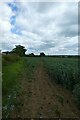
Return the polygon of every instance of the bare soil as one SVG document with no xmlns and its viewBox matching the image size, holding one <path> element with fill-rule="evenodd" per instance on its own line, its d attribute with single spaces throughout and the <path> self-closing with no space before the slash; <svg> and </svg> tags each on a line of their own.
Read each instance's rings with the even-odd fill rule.
<svg viewBox="0 0 80 120">
<path fill-rule="evenodd" d="M 44 68 L 43 62 L 41 61 L 34 72 L 33 79 L 31 80 L 27 79 L 27 75 L 26 71 L 23 75 L 21 82 L 21 88 L 22 90 L 20 96 L 17 96 L 18 105 L 17 109 L 13 109 L 15 110 L 11 113 L 11 117 L 13 118 L 17 117 L 26 118 L 51 118 L 58 117 L 71 118 L 80 117 L 79 112 L 76 107 L 75 102 L 74 104 L 72 93 L 69 93 L 71 92 L 67 90 L 62 87 L 54 82 L 52 83 L 50 78 L 46 72 Z"/>
</svg>

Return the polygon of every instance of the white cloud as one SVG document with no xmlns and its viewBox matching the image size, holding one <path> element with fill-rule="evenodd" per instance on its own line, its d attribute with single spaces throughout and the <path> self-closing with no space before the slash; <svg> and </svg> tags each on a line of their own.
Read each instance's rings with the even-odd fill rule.
<svg viewBox="0 0 80 120">
<path fill-rule="evenodd" d="M 79 0 L 16 0 L 17 3 L 18 2 L 79 2 Z M 11 2 L 16 1 L 14 0 L 0 0 L 0 2 Z"/>
<path fill-rule="evenodd" d="M 0 2 L 0 45 L 2 41 L 3 42 L 5 38 L 5 43 L 6 41 L 5 34 L 6 36 L 7 37 L 11 29 L 10 19 L 13 14 L 13 13 L 10 7 L 8 7 L 8 5 L 4 3 Z"/>
<path fill-rule="evenodd" d="M 21 2 L 17 3 L 12 3 L 10 7 L 7 3 L 2 3 L 3 8 L 2 6 L 0 9 L 0 13 L 4 13 L 2 14 L 0 14 L 0 21 L 1 25 L 0 30 L 0 36 L 3 42 L 3 50 L 11 50 L 14 46 L 15 44 L 19 44 L 23 45 L 28 49 L 28 53 L 33 52 L 36 54 L 38 54 L 43 51 L 44 52 L 47 54 L 77 54 L 78 50 L 77 52 L 78 45 L 77 47 L 78 41 L 77 35 L 78 25 L 78 13 L 77 8 L 78 10 L 78 4 L 76 3 L 64 3 L 66 2 L 60 3 L 28 3 Z M 14 20 L 13 24 L 11 24 L 11 17 L 13 16 L 15 17 Z M 14 6 L 14 11 L 12 10 L 13 8 Z M 17 11 L 16 9 L 17 7 L 18 9 Z"/>
<path fill-rule="evenodd" d="M 0 34 L 3 34 L 3 32 L 6 33 L 4 32 L 9 32 L 11 28 L 11 24 L 9 22 L 0 20 L 0 25 L 1 23 L 0 28 Z"/>
</svg>

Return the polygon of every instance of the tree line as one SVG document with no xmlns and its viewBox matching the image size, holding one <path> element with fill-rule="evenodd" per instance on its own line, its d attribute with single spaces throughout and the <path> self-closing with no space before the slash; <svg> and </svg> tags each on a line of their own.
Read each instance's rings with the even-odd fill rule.
<svg viewBox="0 0 80 120">
<path fill-rule="evenodd" d="M 40 55 L 35 55 L 34 53 L 26 54 L 25 54 L 27 50 L 26 48 L 25 50 L 25 47 L 21 45 L 16 45 L 15 48 L 12 49 L 12 51 L 7 51 L 2 53 L 5 54 L 16 54 L 22 57 L 23 56 L 24 56 L 28 57 L 26 56 L 31 57 L 39 57 L 37 56 L 45 57 L 43 56 L 52 57 L 60 57 L 64 58 L 65 56 L 65 58 L 70 57 L 79 57 L 80 59 L 80 55 L 72 55 L 74 56 L 70 55 L 45 55 L 45 53 L 43 52 L 40 53 Z"/>
<path fill-rule="evenodd" d="M 38 55 L 34 55 L 34 53 L 31 53 L 26 55 L 25 52 L 28 50 L 24 48 L 26 47 L 20 45 L 16 45 L 15 48 L 11 49 L 13 50 L 9 52 L 10 51 L 2 52 L 5 54 L 16 54 L 22 57 L 23 56 L 28 56 L 33 57 Z M 45 56 L 45 53 L 43 52 L 41 52 L 39 56 Z"/>
</svg>

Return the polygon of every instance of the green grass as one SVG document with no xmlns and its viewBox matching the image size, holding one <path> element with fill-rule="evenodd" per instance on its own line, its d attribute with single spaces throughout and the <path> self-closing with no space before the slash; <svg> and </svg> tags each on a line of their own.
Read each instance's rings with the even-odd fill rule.
<svg viewBox="0 0 80 120">
<path fill-rule="evenodd" d="M 21 72 L 23 68 L 24 61 L 25 60 L 21 59 L 20 60 L 9 65 L 9 63 L 7 66 L 3 66 L 3 71 L 2 69 L 3 75 L 3 83 L 2 81 L 3 87 L 3 95 L 5 95 L 9 93 L 14 86 L 16 86 L 17 82 L 18 82 L 18 78 L 20 74 L 20 72 Z"/>
<path fill-rule="evenodd" d="M 21 58 L 19 61 L 13 62 L 12 64 L 10 63 L 9 65 L 9 63 L 5 66 L 3 66 L 3 71 L 2 69 L 3 74 L 2 79 L 3 79 L 2 84 L 2 88 L 3 102 L 3 116 L 6 117 L 8 116 L 10 110 L 13 109 L 14 105 L 15 103 L 16 105 L 16 97 L 19 93 L 20 89 L 20 80 L 19 82 L 20 74 L 21 74 L 23 69 L 24 69 L 24 66 L 25 60 Z"/>
<path fill-rule="evenodd" d="M 2 84 L 3 88 L 3 117 L 9 117 L 10 111 L 14 109 L 15 106 L 18 110 L 19 108 L 19 107 L 17 99 L 16 99 L 19 94 L 20 96 L 21 88 L 21 83 L 20 85 L 22 78 L 23 80 L 24 75 L 24 71 L 26 73 L 26 77 L 27 77 L 29 82 L 31 83 L 33 78 L 34 78 L 33 73 L 34 73 L 34 69 L 36 69 L 36 67 L 38 64 L 39 63 L 39 59 L 37 58 L 23 57 L 25 58 L 21 58 L 17 61 L 11 63 L 11 62 L 5 65 L 5 67 L 3 64 L 3 71 L 2 69 L 3 75 L 3 80 Z"/>
<path fill-rule="evenodd" d="M 4 66 L 11 63 L 18 61 L 20 58 L 21 57 L 16 54 L 8 54 L 6 55 L 2 55 L 2 62 L 3 66 Z"/>
<path fill-rule="evenodd" d="M 37 65 L 39 64 L 40 60 L 39 58 L 31 57 L 26 57 L 25 60 L 26 58 L 27 62 L 25 62 L 25 68 L 28 80 L 29 80 L 30 83 L 31 81 L 34 76 L 33 77 L 34 69 L 36 69 Z"/>
</svg>

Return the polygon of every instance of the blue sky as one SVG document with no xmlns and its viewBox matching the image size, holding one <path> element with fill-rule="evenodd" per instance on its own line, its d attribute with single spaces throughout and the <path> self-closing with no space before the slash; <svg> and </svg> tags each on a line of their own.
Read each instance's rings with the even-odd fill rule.
<svg viewBox="0 0 80 120">
<path fill-rule="evenodd" d="M 70 55 L 74 54 L 78 54 L 78 3 L 76 2 L 70 2 L 72 3 L 64 2 L 40 2 L 35 2 L 31 3 L 27 2 L 9 2 L 7 3 L 0 3 L 1 4 L 0 11 L 0 21 L 1 25 L 0 30 L 0 37 L 2 41 L 2 50 L 5 51 L 12 50 L 15 46 L 16 45 L 20 44 L 24 46 L 27 50 L 27 54 L 30 53 L 34 52 L 35 54 L 39 54 L 40 52 L 44 52 L 47 54 L 59 54 L 57 55 L 64 54 L 70 54 Z"/>
</svg>

